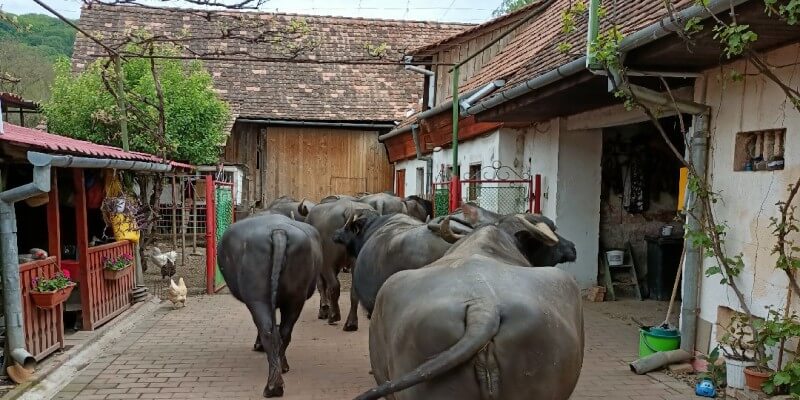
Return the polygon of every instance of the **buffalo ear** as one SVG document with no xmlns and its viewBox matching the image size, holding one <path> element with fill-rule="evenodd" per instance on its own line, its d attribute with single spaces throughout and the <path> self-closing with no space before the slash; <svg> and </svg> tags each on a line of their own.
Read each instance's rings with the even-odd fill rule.
<svg viewBox="0 0 800 400">
<path fill-rule="evenodd" d="M 473 202 L 468 202 L 462 205 L 462 213 L 465 215 L 467 222 L 474 226 L 489 223 L 495 223 L 499 221 L 502 215 L 500 215 L 482 208 Z"/>
<path fill-rule="evenodd" d="M 298 212 L 301 216 L 305 217 L 308 215 L 309 211 L 308 207 L 305 204 L 306 199 L 304 197 L 298 206 Z"/>
</svg>

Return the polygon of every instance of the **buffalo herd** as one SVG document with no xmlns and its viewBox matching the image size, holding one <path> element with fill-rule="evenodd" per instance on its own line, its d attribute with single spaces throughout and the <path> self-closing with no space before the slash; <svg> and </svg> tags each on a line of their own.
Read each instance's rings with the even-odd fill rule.
<svg viewBox="0 0 800 400">
<path fill-rule="evenodd" d="M 526 213 L 500 215 L 468 202 L 452 214 L 434 218 L 431 202 L 416 196 L 402 198 L 386 193 L 357 196 L 335 195 L 313 202 L 283 196 L 253 215 L 231 225 L 220 240 L 218 250 L 219 267 L 233 296 L 248 307 L 258 332 L 253 348 L 266 352 L 269 371 L 264 397 L 280 397 L 284 391 L 282 375 L 290 370 L 286 355 L 293 328 L 305 303 L 317 289 L 320 293 L 319 318 L 333 325 L 341 320 L 339 272 L 348 268 L 351 272 L 350 308 L 343 327 L 346 332 L 358 330 L 358 304 L 363 306 L 370 321 L 369 347 L 372 370 L 377 386 L 355 398 L 361 400 L 386 398 L 390 400 L 455 399 L 471 400 L 568 399 L 577 383 L 583 360 L 584 333 L 580 291 L 573 277 L 554 265 L 577 260 L 574 243 L 558 234 L 553 221 L 542 215 Z"/>
</svg>

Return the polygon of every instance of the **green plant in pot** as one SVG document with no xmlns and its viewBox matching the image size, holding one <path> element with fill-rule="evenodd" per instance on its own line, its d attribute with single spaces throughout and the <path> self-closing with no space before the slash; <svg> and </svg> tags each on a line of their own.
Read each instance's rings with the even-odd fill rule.
<svg viewBox="0 0 800 400">
<path fill-rule="evenodd" d="M 726 368 L 720 357 L 721 350 L 719 346 L 717 346 L 706 356 L 705 354 L 700 358 L 706 362 L 706 372 L 702 373 L 698 376 L 699 380 L 710 380 L 720 392 L 726 385 Z"/>
<path fill-rule="evenodd" d="M 727 387 L 738 389 L 743 389 L 745 386 L 745 368 L 756 365 L 755 358 L 753 354 L 751 329 L 749 328 L 747 317 L 743 314 L 736 313 L 731 319 L 730 323 L 724 327 L 724 332 L 719 341 L 719 348 L 724 355 L 725 361 Z"/>
<path fill-rule="evenodd" d="M 756 364 L 745 369 L 745 377 L 748 387 L 752 390 L 760 390 L 775 372 L 768 365 L 772 358 L 766 351 L 767 348 L 771 348 L 780 343 L 782 338 L 786 338 L 790 331 L 790 327 L 785 319 L 776 310 L 768 308 L 767 318 L 763 320 L 759 319 L 753 319 L 753 326 L 757 329 L 751 341 L 754 351 Z"/>
<path fill-rule="evenodd" d="M 795 313 L 785 316 L 781 316 L 779 312 L 771 309 L 762 330 L 766 346 L 784 345 L 787 340 L 794 338 L 800 338 L 800 319 Z M 781 392 L 787 392 L 795 398 L 800 398 L 800 360 L 796 359 L 783 366 L 777 365 L 779 370 L 771 374 L 767 380 L 762 384 L 762 390 L 768 394 L 777 394 Z"/>
</svg>

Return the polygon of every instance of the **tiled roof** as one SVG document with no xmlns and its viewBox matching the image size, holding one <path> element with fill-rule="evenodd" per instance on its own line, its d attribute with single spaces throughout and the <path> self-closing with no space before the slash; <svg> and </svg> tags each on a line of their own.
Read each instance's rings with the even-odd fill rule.
<svg viewBox="0 0 800 400">
<path fill-rule="evenodd" d="M 166 160 L 154 155 L 134 151 L 126 152 L 119 148 L 66 137 L 49 133 L 35 129 L 27 128 L 5 122 L 3 122 L 3 132 L 0 136 L 0 140 L 16 145 L 27 146 L 47 151 L 52 151 L 75 155 L 136 161 L 141 161 L 157 163 L 168 163 L 174 167 L 185 168 L 194 168 L 190 165 Z"/>
<path fill-rule="evenodd" d="M 415 55 L 428 55 L 447 49 L 445 48 L 457 45 L 464 41 L 468 40 L 475 35 L 479 35 L 485 32 L 489 32 L 505 26 L 513 24 L 527 16 L 527 13 L 534 8 L 540 6 L 543 0 L 536 0 L 514 12 L 508 13 L 471 28 L 465 30 L 452 36 L 445 38 L 436 42 L 430 43 L 413 50 L 408 54 Z"/>
<path fill-rule="evenodd" d="M 573 0 L 556 0 L 548 8 L 526 25 L 485 67 L 462 86 L 462 91 L 475 88 L 497 79 L 507 79 L 505 89 L 554 69 L 582 56 L 586 48 L 587 17 L 583 16 L 576 20 L 576 28 L 572 34 L 562 33 L 562 12 L 570 6 Z M 616 15 L 618 26 L 624 35 L 632 33 L 665 17 L 667 13 L 663 0 L 631 0 L 625 1 L 601 0 L 609 15 L 604 19 L 601 33 L 608 28 L 610 20 Z M 572 44 L 570 54 L 564 54 L 558 49 L 561 43 Z M 693 0 L 677 0 L 675 5 L 678 10 L 691 4 Z"/>
<path fill-rule="evenodd" d="M 203 61 L 213 76 L 216 90 L 236 109 L 238 116 L 276 119 L 338 121 L 392 121 L 402 119 L 408 109 L 418 110 L 423 88 L 422 76 L 405 71 L 398 65 L 378 65 L 281 62 L 227 61 Z M 297 59 L 323 61 L 368 58 L 365 46 L 388 45 L 388 53 L 396 59 L 409 50 L 452 35 L 472 26 L 464 24 L 386 20 L 248 12 L 234 14 L 246 20 L 255 29 L 285 29 L 299 19 L 305 20 L 309 29 L 308 35 L 319 43 L 311 54 L 303 54 Z M 82 9 L 80 26 L 90 32 L 97 32 L 106 42 L 115 43 L 126 30 L 145 29 L 154 34 L 166 34 L 172 37 L 187 34 L 192 37 L 219 37 L 223 24 L 203 18 L 204 12 L 181 9 L 150 8 L 94 5 Z M 262 57 L 279 57 L 287 50 L 270 43 L 251 43 L 235 38 L 191 42 L 187 45 L 195 52 L 206 53 L 221 49 L 247 52 Z M 73 61 L 78 68 L 84 67 L 104 52 L 80 34 L 76 40 Z M 227 12 L 213 14 L 217 19 L 232 15 Z"/>
</svg>

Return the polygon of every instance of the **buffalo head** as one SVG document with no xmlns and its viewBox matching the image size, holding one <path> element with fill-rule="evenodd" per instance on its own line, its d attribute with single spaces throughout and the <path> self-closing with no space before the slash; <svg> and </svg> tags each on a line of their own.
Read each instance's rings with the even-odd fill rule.
<svg viewBox="0 0 800 400">
<path fill-rule="evenodd" d="M 333 235 L 332 240 L 336 243 L 342 244 L 346 247 L 348 255 L 352 257 L 356 257 L 367 238 L 364 234 L 367 227 L 376 219 L 380 216 L 375 210 L 357 210 L 346 220 L 345 225 L 335 231 Z"/>
<path fill-rule="evenodd" d="M 468 203 L 461 208 L 464 218 L 473 226 L 494 225 L 516 238 L 518 249 L 533 266 L 552 266 L 562 263 L 576 261 L 576 251 L 574 243 L 557 234 L 555 225 L 552 220 L 542 215 L 523 213 L 518 214 L 500 215 L 481 208 L 476 205 Z M 441 236 L 446 240 L 452 243 L 467 235 L 451 228 L 450 218 L 445 218 L 440 227 Z"/>
</svg>

